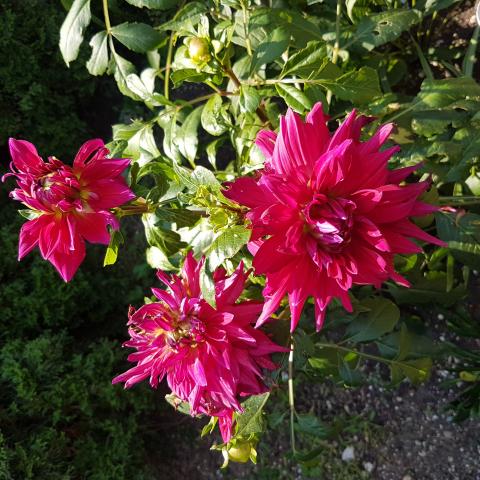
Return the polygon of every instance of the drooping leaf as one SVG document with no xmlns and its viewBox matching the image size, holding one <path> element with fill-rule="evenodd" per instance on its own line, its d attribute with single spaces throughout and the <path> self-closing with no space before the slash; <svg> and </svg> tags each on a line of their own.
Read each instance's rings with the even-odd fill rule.
<svg viewBox="0 0 480 480">
<path fill-rule="evenodd" d="M 109 60 L 108 49 L 108 36 L 106 31 L 100 31 L 92 37 L 89 43 L 92 49 L 91 56 L 86 65 L 89 73 L 95 76 L 103 74 L 107 69 Z"/>
<path fill-rule="evenodd" d="M 75 60 L 78 55 L 81 43 L 83 42 L 83 32 L 89 24 L 91 20 L 90 0 L 74 0 L 70 9 L 60 29 L 60 37 L 59 46 L 64 60 L 68 66 L 70 62 Z"/>
</svg>

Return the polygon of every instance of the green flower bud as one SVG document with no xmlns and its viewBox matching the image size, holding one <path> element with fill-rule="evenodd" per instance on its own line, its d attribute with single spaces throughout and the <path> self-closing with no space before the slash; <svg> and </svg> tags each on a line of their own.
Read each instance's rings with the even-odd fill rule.
<svg viewBox="0 0 480 480">
<path fill-rule="evenodd" d="M 252 446 L 249 441 L 243 441 L 239 442 L 237 441 L 234 446 L 233 446 L 228 449 L 228 456 L 229 460 L 240 463 L 245 463 L 249 461 L 251 452 Z"/>
<path fill-rule="evenodd" d="M 206 39 L 198 37 L 194 37 L 190 39 L 188 46 L 188 53 L 191 60 L 196 63 L 207 63 L 211 58 L 209 45 Z"/>
</svg>

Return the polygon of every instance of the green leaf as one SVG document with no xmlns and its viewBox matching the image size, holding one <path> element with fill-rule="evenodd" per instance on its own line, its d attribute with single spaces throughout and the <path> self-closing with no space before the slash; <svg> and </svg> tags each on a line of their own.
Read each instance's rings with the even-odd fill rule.
<svg viewBox="0 0 480 480">
<path fill-rule="evenodd" d="M 242 436 L 246 437 L 249 435 L 263 432 L 265 427 L 265 422 L 263 410 L 270 394 L 269 392 L 262 394 L 249 397 L 242 405 L 245 413 L 236 416 L 237 426 L 235 436 Z"/>
<path fill-rule="evenodd" d="M 430 81 L 426 80 L 422 83 L 421 90 L 417 97 L 417 101 L 421 102 L 422 107 L 425 105 L 432 108 L 439 108 L 448 106 L 457 100 L 464 99 L 466 96 L 471 97 L 480 97 L 480 85 L 473 79 L 469 77 L 452 77 L 452 78 Z"/>
<path fill-rule="evenodd" d="M 408 30 L 414 25 L 421 21 L 422 16 L 420 12 L 416 10 L 401 9 L 397 10 L 391 9 L 375 15 L 367 16 L 359 23 L 354 38 L 350 43 L 359 43 L 368 50 L 372 50 L 377 47 L 394 40 L 400 36 L 403 32 Z"/>
<path fill-rule="evenodd" d="M 187 23 L 191 25 L 195 25 L 201 19 L 202 15 L 208 11 L 208 7 L 206 3 L 196 2 L 187 3 L 187 4 L 177 12 L 174 19 L 164 23 L 158 27 L 158 30 L 163 31 L 171 30 L 172 31 L 179 32 L 185 27 Z"/>
<path fill-rule="evenodd" d="M 121 93 L 135 100 L 139 100 L 141 98 L 130 90 L 127 85 L 127 78 L 130 74 L 135 73 L 135 68 L 133 64 L 119 55 L 119 54 L 112 50 L 111 53 L 111 68 L 113 71 L 114 77 L 117 83 L 117 85 Z"/>
<path fill-rule="evenodd" d="M 152 246 L 158 247 L 167 257 L 171 256 L 187 245 L 181 241 L 179 234 L 169 229 L 169 230 L 163 228 L 157 225 L 158 218 L 155 214 L 149 213 L 142 216 L 142 220 L 144 224 L 146 238 L 148 243 Z"/>
<path fill-rule="evenodd" d="M 139 8 L 143 8 L 144 7 L 149 9 L 153 9 L 166 10 L 173 7 L 178 4 L 178 0 L 125 0 L 130 4 Z"/>
<path fill-rule="evenodd" d="M 288 47 L 290 36 L 287 30 L 282 27 L 278 27 L 270 33 L 264 41 L 258 46 L 253 55 L 251 64 L 250 73 L 256 72 L 262 66 L 280 58 L 282 54 Z"/>
<path fill-rule="evenodd" d="M 464 264 L 476 269 L 480 268 L 480 215 L 469 213 L 457 216 L 442 212 L 436 213 L 436 221 L 439 238 L 447 242 L 455 259 Z"/>
<path fill-rule="evenodd" d="M 220 95 L 216 94 L 209 99 L 205 105 L 201 115 L 201 123 L 203 128 L 209 133 L 214 136 L 218 136 L 222 134 L 227 131 L 228 126 L 223 120 L 223 111 L 222 99 Z"/>
<path fill-rule="evenodd" d="M 190 407 L 188 403 L 183 401 L 178 397 L 175 394 L 171 393 L 173 394 L 169 394 L 165 395 L 165 399 L 169 404 L 175 408 L 175 410 L 187 415 L 190 415 Z"/>
<path fill-rule="evenodd" d="M 216 301 L 215 284 L 211 275 L 207 270 L 207 265 L 205 261 L 200 271 L 200 287 L 202 296 L 212 307 L 216 308 Z"/>
<path fill-rule="evenodd" d="M 201 82 L 209 78 L 209 75 L 203 72 L 198 72 L 196 69 L 186 68 L 172 72 L 171 76 L 171 80 L 175 87 L 180 86 L 184 81 L 195 82 Z"/>
<path fill-rule="evenodd" d="M 350 386 L 358 386 L 362 384 L 363 380 L 363 376 L 361 372 L 356 369 L 352 369 L 348 363 L 348 362 L 342 359 L 339 365 L 339 373 L 345 385 Z"/>
<path fill-rule="evenodd" d="M 365 314 L 361 314 L 350 323 L 347 329 L 347 336 L 349 341 L 358 342 L 362 342 L 374 340 L 393 330 L 400 317 L 400 312 L 397 306 L 392 301 L 380 297 L 369 299 L 362 302 L 362 305 L 370 310 Z"/>
<path fill-rule="evenodd" d="M 315 415 L 311 414 L 297 414 L 296 417 L 295 430 L 304 433 L 311 435 L 315 437 L 324 439 L 328 437 L 330 433 L 330 429 L 327 428 Z"/>
<path fill-rule="evenodd" d="M 81 43 L 83 42 L 83 32 L 89 24 L 91 20 L 90 0 L 74 0 L 74 1 L 60 29 L 60 37 L 59 46 L 64 60 L 68 66 L 70 62 L 75 60 L 78 55 Z"/>
<path fill-rule="evenodd" d="M 221 185 L 212 172 L 204 167 L 198 165 L 193 171 L 176 164 L 173 164 L 174 171 L 178 175 L 180 182 L 184 185 L 191 191 L 196 191 L 200 187 L 205 186 L 214 191 L 220 191 Z"/>
<path fill-rule="evenodd" d="M 176 269 L 170 262 L 167 256 L 163 252 L 159 247 L 152 246 L 146 249 L 146 260 L 149 265 L 153 268 L 158 269 L 165 271 L 171 271 Z"/>
<path fill-rule="evenodd" d="M 105 72 L 108 67 L 109 58 L 108 51 L 108 46 L 107 44 L 108 36 L 106 31 L 100 31 L 92 37 L 89 43 L 92 49 L 92 53 L 90 58 L 87 62 L 86 66 L 90 74 L 96 76 L 101 75 Z"/>
<path fill-rule="evenodd" d="M 382 94 L 379 83 L 377 71 L 369 67 L 362 67 L 358 70 L 355 70 L 347 73 L 334 80 L 329 80 L 319 79 L 318 83 L 332 91 L 334 95 L 343 100 L 348 100 L 358 104 L 366 103 L 370 101 L 374 98 Z"/>
<path fill-rule="evenodd" d="M 295 75 L 303 78 L 307 78 L 311 76 L 313 72 L 319 68 L 326 56 L 326 51 L 325 42 L 321 41 L 313 41 L 308 43 L 306 47 L 300 50 L 290 57 L 284 66 L 280 76 L 282 78 L 289 75 Z"/>
<path fill-rule="evenodd" d="M 202 113 L 204 107 L 202 105 L 193 110 L 186 118 L 178 131 L 175 141 L 182 155 L 189 161 L 193 168 L 195 167 L 195 159 L 198 147 L 198 130 Z"/>
<path fill-rule="evenodd" d="M 310 99 L 301 91 L 292 85 L 288 84 L 276 84 L 275 86 L 278 93 L 293 110 L 299 113 L 303 113 L 307 110 L 311 109 L 313 105 Z"/>
<path fill-rule="evenodd" d="M 250 240 L 251 231 L 240 225 L 236 225 L 222 230 L 220 234 L 215 239 L 211 245 L 207 253 L 209 260 L 210 269 L 213 271 L 227 259 L 231 258 Z"/>
<path fill-rule="evenodd" d="M 113 265 L 116 261 L 118 256 L 119 246 L 124 243 L 124 239 L 120 231 L 116 230 L 112 230 L 110 236 L 110 241 L 105 254 L 103 266 Z"/>
<path fill-rule="evenodd" d="M 144 53 L 157 47 L 162 42 L 162 35 L 149 25 L 141 23 L 132 23 L 126 22 L 112 28 L 111 33 L 117 40 L 131 50 L 140 53 Z"/>
<path fill-rule="evenodd" d="M 418 384 L 428 380 L 431 372 L 432 364 L 432 358 L 420 358 L 418 359 L 412 360 L 405 362 L 393 362 L 390 364 L 392 380 L 394 384 L 398 383 L 405 377 L 409 379 L 414 384 Z"/>
<path fill-rule="evenodd" d="M 159 207 L 155 213 L 158 219 L 164 221 L 168 223 L 175 223 L 178 229 L 187 226 L 193 226 L 202 216 L 202 212 L 198 211 L 190 210 L 185 208 L 181 208 Z"/>
<path fill-rule="evenodd" d="M 261 98 L 259 94 L 255 88 L 250 86 L 242 85 L 240 92 L 240 96 L 239 101 L 240 111 L 243 113 L 247 112 L 251 113 L 255 112 L 259 105 Z"/>
</svg>

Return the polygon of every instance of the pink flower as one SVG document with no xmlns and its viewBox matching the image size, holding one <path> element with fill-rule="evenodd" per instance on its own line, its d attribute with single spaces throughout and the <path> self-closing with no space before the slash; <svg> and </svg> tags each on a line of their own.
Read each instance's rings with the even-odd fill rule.
<svg viewBox="0 0 480 480">
<path fill-rule="evenodd" d="M 296 329 L 304 303 L 309 296 L 314 298 L 317 331 L 322 326 L 327 306 L 334 297 L 340 299 L 346 309 L 352 311 L 348 292 L 352 285 L 372 285 L 379 288 L 384 281 L 391 279 L 408 287 L 408 282 L 394 271 L 393 259 L 395 253 L 412 254 L 422 250 L 411 238 L 441 245 L 445 244 L 426 233 L 410 221 L 409 217 L 427 215 L 437 208 L 417 200 L 428 187 L 430 182 L 400 185 L 419 165 L 393 170 L 387 168 L 388 159 L 399 150 L 398 146 L 380 150 L 394 128 L 392 124 L 382 125 L 368 141 L 360 141 L 361 129 L 373 119 L 351 113 L 332 136 L 328 130 L 322 108 L 318 102 L 307 116 L 305 124 L 299 115 L 290 110 L 280 120 L 280 132 L 262 131 L 258 134 L 256 143 L 265 155 L 267 161 L 264 169 L 256 179 L 246 177 L 237 179 L 225 193 L 227 197 L 251 209 L 247 215 L 253 231 L 249 248 L 254 255 L 253 266 L 257 275 L 266 275 L 264 294 L 267 300 L 256 326 L 263 324 L 277 308 L 287 292 L 291 313 L 291 330 Z"/>
<path fill-rule="evenodd" d="M 249 272 L 245 272 L 241 263 L 231 276 L 226 276 L 224 269 L 217 269 L 214 276 L 215 286 L 216 309 L 209 305 L 202 297 L 200 289 L 200 271 L 204 261 L 197 262 L 191 252 L 187 255 L 180 277 L 159 271 L 156 276 L 167 286 L 168 291 L 152 288 L 153 293 L 159 301 L 144 305 L 137 310 L 131 308 L 128 325 L 131 339 L 123 345 L 138 350 L 127 358 L 137 365 L 115 378 L 112 383 L 125 382 L 125 389 L 149 377 L 151 386 L 155 388 L 165 376 L 172 392 L 183 401 L 189 402 L 191 415 L 204 414 L 217 417 L 224 442 L 231 438 L 234 412 L 241 412 L 240 397 L 259 394 L 268 390 L 263 382 L 262 368 L 272 370 L 277 367 L 269 358 L 271 353 L 286 350 L 271 341 L 262 331 L 254 329 L 252 325 L 262 310 L 263 304 L 255 301 L 246 301 L 235 303 L 242 292 Z"/>
<path fill-rule="evenodd" d="M 2 180 L 10 176 L 16 177 L 18 187 L 11 192 L 10 196 L 26 205 L 34 218 L 23 225 L 20 232 L 19 245 L 19 261 L 38 245 L 43 258 L 51 262 L 65 281 L 69 281 L 75 273 L 85 256 L 85 240 L 91 243 L 109 244 L 108 224 L 114 229 L 118 229 L 118 220 L 109 210 L 136 198 L 121 175 L 131 162 L 127 159 L 116 159 L 106 158 L 109 152 L 100 139 L 90 140 L 81 147 L 74 160 L 73 167 L 66 165 L 54 157 L 49 157 L 48 162 L 44 162 L 37 152 L 33 144 L 23 140 L 9 139 L 9 145 L 12 158 L 11 172 L 3 176 Z"/>
</svg>

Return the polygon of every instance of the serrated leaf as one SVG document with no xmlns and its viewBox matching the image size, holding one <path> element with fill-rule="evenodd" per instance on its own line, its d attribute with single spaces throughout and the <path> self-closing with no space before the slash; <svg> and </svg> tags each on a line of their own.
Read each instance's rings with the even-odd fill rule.
<svg viewBox="0 0 480 480">
<path fill-rule="evenodd" d="M 193 171 L 180 166 L 174 163 L 173 167 L 175 172 L 178 176 L 182 184 L 186 186 L 191 191 L 196 191 L 199 187 L 206 186 L 214 191 L 218 191 L 222 188 L 220 183 L 212 172 L 204 167 L 198 165 Z"/>
<path fill-rule="evenodd" d="M 318 83 L 332 91 L 334 95 L 343 100 L 348 100 L 360 104 L 365 103 L 382 94 L 379 83 L 377 71 L 369 67 L 361 67 L 360 69 L 349 72 L 333 80 L 327 79 L 319 79 Z"/>
<path fill-rule="evenodd" d="M 204 13 L 208 11 L 208 7 L 207 4 L 199 2 L 192 2 L 187 4 L 177 12 L 174 19 L 164 23 L 158 27 L 158 30 L 163 31 L 169 30 L 179 32 L 188 24 L 195 26 L 201 18 Z"/>
<path fill-rule="evenodd" d="M 235 436 L 247 436 L 256 433 L 262 433 L 265 427 L 265 421 L 263 415 L 263 410 L 268 400 L 270 393 L 268 392 L 260 395 L 254 395 L 248 398 L 242 405 L 244 412 L 236 417 L 237 425 Z"/>
<path fill-rule="evenodd" d="M 261 98 L 259 94 L 255 88 L 250 86 L 242 85 L 240 90 L 240 94 L 239 103 L 240 111 L 244 113 L 247 112 L 251 113 L 255 112 L 259 105 Z"/>
<path fill-rule="evenodd" d="M 325 42 L 318 41 L 308 42 L 306 47 L 293 54 L 287 61 L 284 66 L 280 76 L 282 78 L 289 75 L 295 75 L 301 78 L 309 78 L 315 70 L 317 70 L 324 60 L 326 56 L 326 51 Z"/>
<path fill-rule="evenodd" d="M 111 33 L 115 38 L 130 50 L 140 53 L 144 53 L 157 47 L 162 42 L 162 35 L 156 30 L 149 25 L 137 22 L 133 23 L 126 22 L 112 28 Z"/>
<path fill-rule="evenodd" d="M 70 9 L 60 29 L 60 37 L 59 46 L 64 60 L 68 66 L 70 62 L 75 60 L 78 55 L 81 43 L 83 42 L 83 35 L 84 31 L 91 21 L 90 0 L 74 0 Z"/>
<path fill-rule="evenodd" d="M 362 342 L 374 340 L 393 330 L 400 317 L 400 312 L 397 306 L 392 301 L 379 297 L 378 298 L 363 300 L 362 305 L 370 310 L 365 314 L 361 314 L 351 321 L 347 329 L 346 335 L 349 341 L 358 342 Z"/>
<path fill-rule="evenodd" d="M 109 60 L 107 40 L 108 42 L 108 36 L 106 31 L 100 31 L 91 38 L 89 44 L 92 49 L 91 57 L 87 62 L 86 66 L 90 74 L 95 75 L 93 76 L 102 75 L 107 69 Z"/>
<path fill-rule="evenodd" d="M 213 271 L 226 260 L 234 256 L 248 241 L 251 235 L 251 230 L 247 229 L 243 226 L 239 225 L 234 225 L 236 226 L 228 227 L 219 233 L 211 245 L 207 253 L 209 261 L 210 269 Z"/>
<path fill-rule="evenodd" d="M 179 208 L 161 207 L 156 210 L 156 215 L 158 219 L 170 223 L 175 223 L 178 229 L 187 226 L 193 226 L 202 216 L 202 212 L 198 211 L 191 210 L 184 208 Z"/>
<path fill-rule="evenodd" d="M 272 62 L 280 58 L 282 54 L 288 47 L 290 36 L 289 32 L 283 27 L 278 27 L 271 32 L 259 46 L 255 49 L 251 62 L 250 73 L 256 72 L 261 66 Z"/>
<path fill-rule="evenodd" d="M 399 9 L 397 10 L 391 9 L 374 15 L 366 16 L 358 25 L 354 38 L 350 43 L 358 43 L 368 50 L 372 50 L 377 47 L 394 40 L 400 36 L 403 32 L 408 30 L 414 25 L 421 21 L 422 16 L 420 12 L 416 10 Z"/>
<path fill-rule="evenodd" d="M 190 407 L 188 403 L 183 401 L 174 394 L 172 393 L 173 394 L 169 394 L 165 395 L 165 399 L 170 405 L 174 407 L 175 410 L 187 415 L 190 415 Z"/>
<path fill-rule="evenodd" d="M 178 4 L 178 0 L 125 0 L 130 4 L 139 8 L 143 8 L 144 7 L 150 9 L 166 10 L 173 7 Z"/>
<path fill-rule="evenodd" d="M 288 84 L 276 84 L 275 86 L 278 93 L 285 101 L 287 105 L 295 111 L 299 113 L 303 113 L 307 110 L 311 109 L 313 105 L 311 101 L 306 94 L 292 85 Z"/>
<path fill-rule="evenodd" d="M 295 430 L 304 433 L 311 435 L 315 437 L 324 439 L 329 436 L 330 431 L 315 415 L 311 414 L 298 414 L 296 417 Z"/>
<path fill-rule="evenodd" d="M 142 220 L 144 224 L 147 242 L 152 246 L 157 247 L 168 257 L 173 255 L 186 246 L 185 242 L 182 242 L 179 234 L 171 230 L 165 229 L 157 225 L 158 217 L 154 214 L 149 213 L 142 216 Z"/>
</svg>

